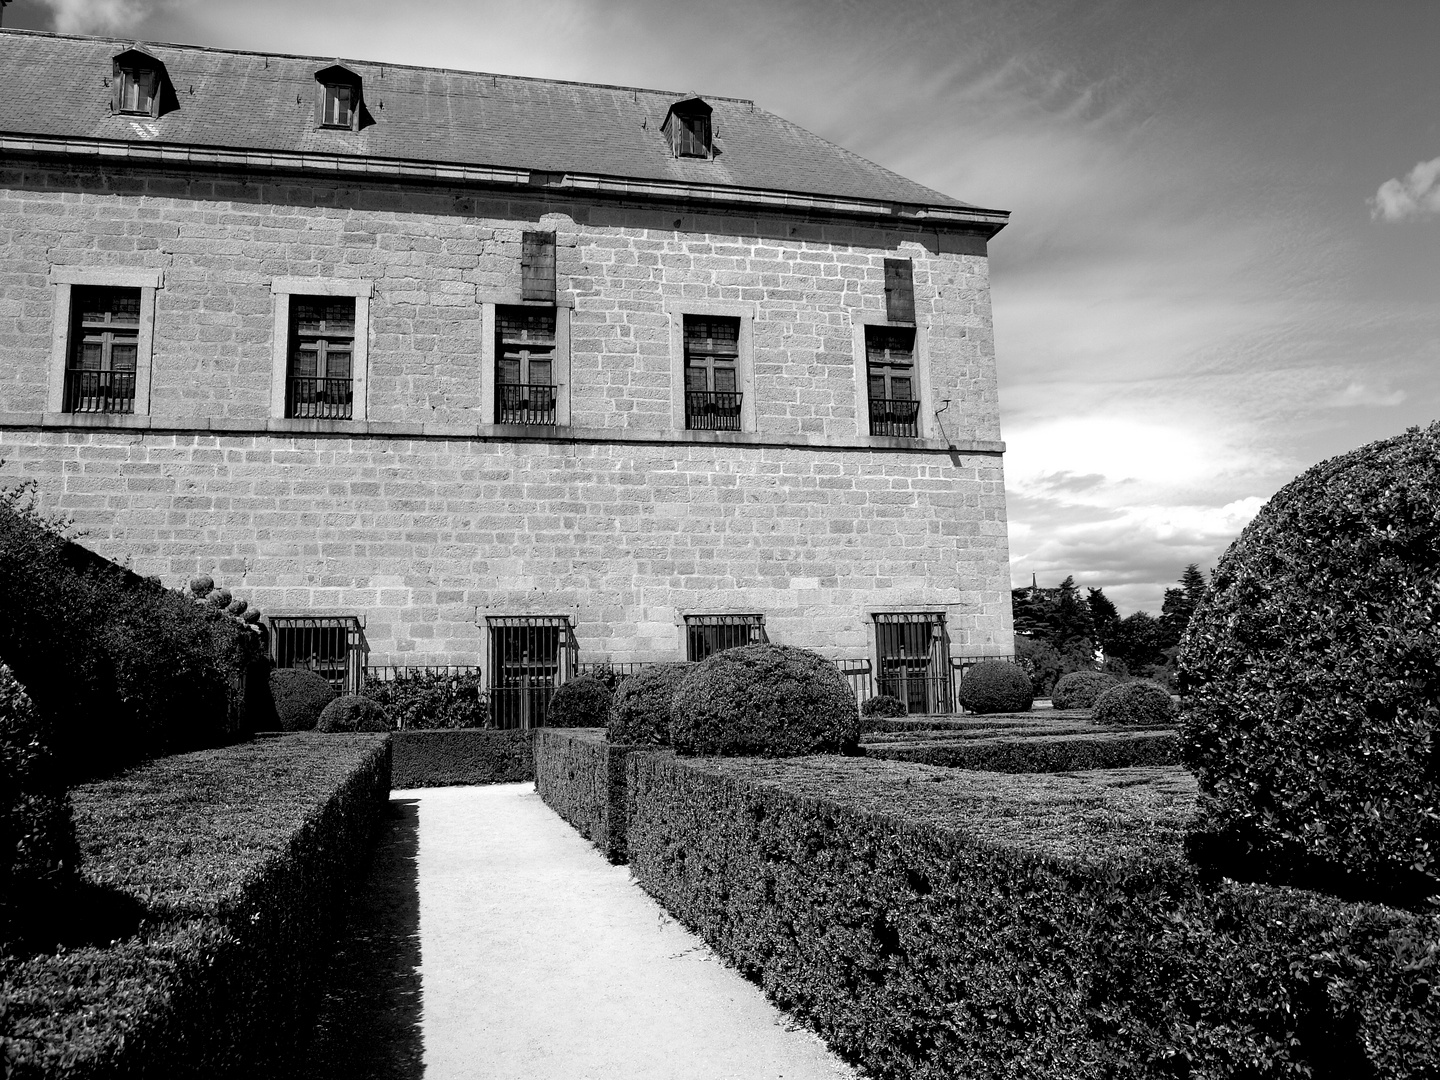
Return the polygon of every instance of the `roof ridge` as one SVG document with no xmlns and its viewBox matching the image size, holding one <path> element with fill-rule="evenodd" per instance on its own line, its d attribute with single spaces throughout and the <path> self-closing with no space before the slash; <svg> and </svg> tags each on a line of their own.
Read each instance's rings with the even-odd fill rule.
<svg viewBox="0 0 1440 1080">
<path fill-rule="evenodd" d="M 397 63 L 331 55 L 321 56 L 273 51 L 234 49 L 175 42 L 155 41 L 129 36 L 68 34 L 11 27 L 0 27 L 0 35 L 20 35 L 91 42 L 113 42 L 131 47 L 140 46 L 187 50 L 215 54 L 365 65 L 390 69 L 470 76 L 563 86 L 576 86 L 639 93 L 682 99 L 701 96 L 708 101 L 722 101 L 755 107 L 753 99 L 707 94 L 699 95 L 693 90 L 681 91 L 584 81 L 513 75 L 468 69 Z"/>
</svg>

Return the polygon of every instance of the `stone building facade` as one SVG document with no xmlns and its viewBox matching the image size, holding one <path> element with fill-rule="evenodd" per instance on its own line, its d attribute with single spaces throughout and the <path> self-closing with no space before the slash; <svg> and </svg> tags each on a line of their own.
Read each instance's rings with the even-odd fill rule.
<svg viewBox="0 0 1440 1080">
<path fill-rule="evenodd" d="M 1006 214 L 967 206 L 895 176 L 742 101 L 408 68 L 0 31 L 0 447 L 10 477 L 35 476 L 48 506 L 72 515 L 88 546 L 176 586 L 205 572 L 274 618 L 280 637 L 339 624 L 372 665 L 478 665 L 500 686 L 524 637 L 531 679 L 562 679 L 579 664 L 683 659 L 744 638 L 797 644 L 881 673 L 943 674 L 971 659 L 1012 653 L 1005 506 L 986 246 Z M 913 704 L 940 709 L 946 692 L 930 687 Z"/>
</svg>

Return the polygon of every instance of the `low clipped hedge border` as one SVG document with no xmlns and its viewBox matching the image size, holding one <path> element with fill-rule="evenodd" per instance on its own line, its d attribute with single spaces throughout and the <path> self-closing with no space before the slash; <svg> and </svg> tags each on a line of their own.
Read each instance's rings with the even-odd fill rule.
<svg viewBox="0 0 1440 1080">
<path fill-rule="evenodd" d="M 387 736 L 296 734 L 156 760 L 112 780 L 82 785 L 72 790 L 85 879 L 91 887 L 144 904 L 139 931 L 107 945 L 84 945 L 56 953 L 0 959 L 0 1008 L 6 1076 L 13 1079 L 136 1076 L 194 1077 L 275 1075 L 292 1055 L 307 1027 L 345 896 L 364 872 L 390 788 L 390 751 Z"/>
<path fill-rule="evenodd" d="M 974 770 L 1010 773 L 1055 772 L 1178 764 L 1180 747 L 1173 731 L 1107 734 L 1070 734 L 959 740 L 934 740 L 866 745 L 865 752 L 868 757 Z"/>
<path fill-rule="evenodd" d="M 641 887 L 844 1056 L 878 1078 L 1247 1076 L 1254 1077 L 1434 1077 L 1440 1043 L 1440 989 L 1433 988 L 1440 951 L 1440 918 L 1271 887 L 1228 883 L 1206 889 L 1179 853 L 1192 799 L 1141 798 L 1124 773 L 1018 777 L 843 758 L 692 760 L 633 754 L 628 760 L 630 864 Z"/>
<path fill-rule="evenodd" d="M 604 729 L 541 729 L 537 732 L 535 750 L 536 792 L 555 812 L 591 842 L 613 863 L 624 863 L 628 860 L 627 821 L 626 759 L 637 752 L 674 756 L 670 750 L 643 744 L 613 744 L 606 741 Z"/>
<path fill-rule="evenodd" d="M 397 789 L 524 782 L 535 779 L 534 730 L 454 729 L 406 730 L 392 733 L 393 785 Z"/>
</svg>

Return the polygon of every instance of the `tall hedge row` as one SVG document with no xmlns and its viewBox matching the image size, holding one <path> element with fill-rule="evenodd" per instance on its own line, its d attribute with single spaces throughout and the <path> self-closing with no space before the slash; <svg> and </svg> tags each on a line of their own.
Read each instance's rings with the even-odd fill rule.
<svg viewBox="0 0 1440 1080">
<path fill-rule="evenodd" d="M 0 659 L 10 666 L 53 731 L 61 769 L 71 778 L 105 773 L 152 756 L 223 744 L 243 736 L 246 725 L 245 686 L 263 690 L 263 656 L 258 634 L 211 605 L 203 605 L 130 572 L 49 531 L 9 506 L 0 505 Z"/>
</svg>

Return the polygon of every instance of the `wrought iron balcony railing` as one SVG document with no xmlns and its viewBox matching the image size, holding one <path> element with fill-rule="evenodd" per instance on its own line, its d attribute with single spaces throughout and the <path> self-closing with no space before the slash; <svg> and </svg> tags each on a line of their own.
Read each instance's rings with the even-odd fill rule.
<svg viewBox="0 0 1440 1080">
<path fill-rule="evenodd" d="M 551 385 L 533 384 L 502 384 L 496 387 L 496 423 L 512 424 L 551 425 L 556 424 L 556 402 L 557 388 Z"/>
<path fill-rule="evenodd" d="M 133 413 L 137 373 L 131 371 L 109 371 L 89 369 L 66 369 L 63 411 L 74 413 Z"/>
<path fill-rule="evenodd" d="M 287 416 L 294 418 L 329 419 L 351 419 L 353 414 L 353 386 L 351 378 L 327 378 L 298 376 L 290 378 L 287 406 Z"/>
<path fill-rule="evenodd" d="M 876 399 L 872 398 L 870 402 L 870 434 L 875 435 L 906 437 L 917 437 L 919 401 L 900 399 Z"/>
<path fill-rule="evenodd" d="M 742 394 L 737 392 L 695 391 L 685 391 L 686 428 L 698 430 L 741 430 L 741 406 Z"/>
</svg>

